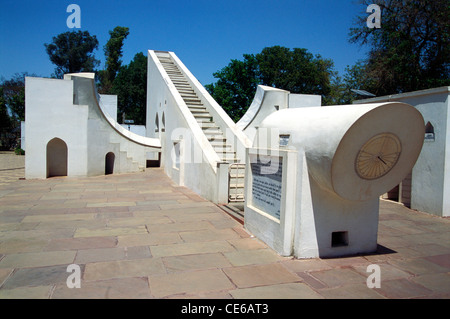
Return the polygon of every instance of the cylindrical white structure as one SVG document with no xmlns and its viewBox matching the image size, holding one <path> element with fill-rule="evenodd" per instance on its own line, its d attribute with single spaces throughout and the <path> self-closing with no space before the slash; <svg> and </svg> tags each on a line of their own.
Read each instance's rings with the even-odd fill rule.
<svg viewBox="0 0 450 319">
<path fill-rule="evenodd" d="M 344 199 L 354 201 L 363 201 L 375 198 L 388 191 L 401 182 L 412 169 L 420 153 L 423 144 L 425 128 L 423 118 L 420 112 L 408 104 L 394 102 L 392 103 L 349 105 L 315 108 L 289 109 L 276 112 L 267 117 L 260 125 L 260 129 L 274 129 L 281 135 L 290 135 L 288 148 L 304 149 L 307 158 L 309 174 L 322 188 L 336 194 Z M 269 145 L 273 149 L 279 146 Z"/>
</svg>

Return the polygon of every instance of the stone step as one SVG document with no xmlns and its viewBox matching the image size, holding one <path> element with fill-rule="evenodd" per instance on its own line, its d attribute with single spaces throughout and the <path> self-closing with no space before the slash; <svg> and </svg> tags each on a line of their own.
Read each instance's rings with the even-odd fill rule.
<svg viewBox="0 0 450 319">
<path fill-rule="evenodd" d="M 204 134 L 207 135 L 218 135 L 223 136 L 223 132 L 219 129 L 220 130 L 208 129 L 210 128 L 203 130 Z"/>
<path fill-rule="evenodd" d="M 191 112 L 200 111 L 206 111 L 206 107 L 202 106 L 204 105 L 193 106 L 188 105 L 188 107 Z M 210 123 L 210 121 L 205 121 L 206 123 Z M 201 122 L 200 120 L 199 125 Z"/>
<path fill-rule="evenodd" d="M 236 163 L 240 162 L 240 159 L 239 158 L 231 157 L 221 157 L 221 160 L 225 162 L 232 163 Z"/>
<path fill-rule="evenodd" d="M 216 124 L 215 122 L 207 121 L 201 122 L 201 121 L 199 122 L 198 120 L 199 125 L 203 128 L 201 129 L 207 129 L 211 128 L 213 129 L 217 129 L 219 128 Z"/>
<path fill-rule="evenodd" d="M 173 78 L 172 81 L 177 88 L 179 87 L 182 88 L 191 88 L 190 84 L 186 81 L 174 80 Z"/>
<path fill-rule="evenodd" d="M 220 143 L 216 143 L 218 144 L 212 144 L 213 148 L 216 149 L 221 150 L 225 150 L 229 151 L 227 150 L 233 151 L 232 146 L 228 144 Z"/>
<path fill-rule="evenodd" d="M 244 183 L 232 184 L 230 182 L 230 190 L 234 188 L 237 189 L 242 189 L 246 186 L 245 185 Z"/>
<path fill-rule="evenodd" d="M 204 107 L 203 103 L 199 102 L 201 103 L 196 103 L 190 102 L 185 104 L 189 105 L 187 106 L 190 107 L 194 107 L 192 108 L 199 107 Z"/>
<path fill-rule="evenodd" d="M 244 194 L 234 195 L 230 194 L 229 197 L 230 202 L 243 202 L 244 200 Z"/>
<path fill-rule="evenodd" d="M 223 136 L 207 136 L 207 137 L 211 144 L 212 144 L 214 141 L 216 145 L 217 144 L 221 143 L 226 144 L 226 138 Z"/>
<path fill-rule="evenodd" d="M 185 94 L 186 95 L 192 95 L 190 96 L 194 95 L 197 96 L 197 94 L 193 91 L 195 90 L 189 89 L 179 89 L 178 91 L 181 95 Z"/>
<path fill-rule="evenodd" d="M 183 98 L 186 103 L 189 104 L 198 105 L 202 103 L 201 100 L 193 98 Z"/>
<path fill-rule="evenodd" d="M 236 152 L 227 150 L 229 151 L 218 150 L 214 148 L 215 152 L 217 153 L 220 158 L 236 158 Z"/>
<path fill-rule="evenodd" d="M 212 119 L 212 116 L 208 113 L 206 114 L 202 114 L 194 115 L 195 118 L 198 119 L 196 118 L 201 119 Z"/>
<path fill-rule="evenodd" d="M 174 83 L 189 84 L 187 80 L 183 77 L 184 78 L 177 78 L 172 76 L 170 77 L 171 79 Z"/>
<path fill-rule="evenodd" d="M 179 91 L 179 92 L 182 97 L 191 98 L 193 99 L 194 98 L 198 99 L 198 95 L 193 91 L 191 92 L 187 92 Z"/>
</svg>

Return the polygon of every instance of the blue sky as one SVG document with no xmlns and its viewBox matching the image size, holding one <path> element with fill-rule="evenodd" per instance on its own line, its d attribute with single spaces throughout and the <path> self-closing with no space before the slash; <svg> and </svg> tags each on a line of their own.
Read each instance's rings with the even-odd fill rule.
<svg viewBox="0 0 450 319">
<path fill-rule="evenodd" d="M 276 0 L 186 0 L 182 1 L 156 0 L 38 0 L 1 0 L 0 23 L 0 75 L 8 79 L 15 73 L 27 72 L 48 78 L 53 73 L 54 67 L 49 60 L 43 44 L 51 42 L 52 37 L 64 32 L 74 30 L 67 27 L 66 20 L 69 15 L 66 11 L 68 4 L 78 4 L 81 9 L 81 30 L 87 30 L 92 35 L 96 35 L 99 41 L 99 49 L 95 52 L 96 58 L 101 60 L 101 67 L 104 67 L 104 58 L 103 47 L 109 39 L 109 31 L 118 26 L 130 27 L 130 34 L 125 41 L 123 63 L 128 64 L 135 54 L 149 49 L 174 51 L 203 85 L 216 81 L 212 74 L 227 65 L 231 59 L 241 59 L 244 53 L 259 53 L 264 47 L 279 45 L 291 48 L 305 48 L 312 53 L 334 61 L 336 69 L 342 76 L 347 65 L 352 65 L 358 60 L 364 58 L 366 50 L 348 42 L 348 33 L 356 16 L 365 12 L 366 8 L 354 0 Z"/>
</svg>

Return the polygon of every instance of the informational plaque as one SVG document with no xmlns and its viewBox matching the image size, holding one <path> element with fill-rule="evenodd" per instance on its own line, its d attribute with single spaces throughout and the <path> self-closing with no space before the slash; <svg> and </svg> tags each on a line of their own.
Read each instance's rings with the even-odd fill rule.
<svg viewBox="0 0 450 319">
<path fill-rule="evenodd" d="M 282 177 L 283 157 L 264 156 L 259 156 L 255 155 L 251 157 L 252 185 L 252 205 L 257 208 L 274 217 L 280 220 L 280 214 L 282 190 Z"/>
</svg>

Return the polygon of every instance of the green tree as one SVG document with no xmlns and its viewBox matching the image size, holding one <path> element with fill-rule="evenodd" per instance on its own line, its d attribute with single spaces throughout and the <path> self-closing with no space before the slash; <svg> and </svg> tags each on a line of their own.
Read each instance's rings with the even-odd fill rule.
<svg viewBox="0 0 450 319">
<path fill-rule="evenodd" d="M 63 78 L 64 73 L 93 72 L 95 67 L 99 65 L 100 61 L 96 59 L 93 53 L 98 47 L 98 41 L 95 35 L 91 36 L 88 31 L 80 31 L 71 31 L 60 34 L 52 38 L 52 43 L 48 44 L 44 44 L 46 51 L 49 56 L 51 62 L 56 65 L 55 71 L 54 75 L 58 78 Z"/>
<path fill-rule="evenodd" d="M 213 75 L 218 81 L 205 87 L 213 97 L 224 109 L 234 121 L 238 121 L 247 110 L 253 100 L 257 85 L 264 85 L 286 90 L 295 93 L 323 95 L 324 100 L 331 92 L 331 81 L 335 74 L 333 61 L 322 58 L 319 54 L 315 56 L 306 50 L 297 48 L 291 49 L 279 46 L 266 47 L 257 55 L 246 54 L 243 61 L 232 60 L 229 65 Z"/>
<path fill-rule="evenodd" d="M 261 82 L 266 85 L 290 91 L 291 93 L 312 94 L 322 95 L 324 98 L 330 91 L 330 82 L 333 75 L 334 63 L 330 60 L 323 59 L 319 54 L 315 56 L 305 49 L 297 48 L 291 50 L 287 48 L 279 46 L 264 48 L 261 53 L 257 54 L 256 58 L 258 62 Z"/>
<path fill-rule="evenodd" d="M 448 17 L 450 16 L 450 3 L 446 0 L 404 0 L 400 1 L 386 0 L 359 0 L 365 9 L 371 3 L 379 4 L 382 12 L 381 21 L 381 28 L 369 29 L 366 24 L 367 12 L 357 18 L 354 27 L 349 30 L 350 42 L 370 47 L 364 73 L 365 77 L 370 80 L 366 83 L 366 89 L 372 93 L 379 95 L 392 94 L 450 85 L 450 25 Z"/>
<path fill-rule="evenodd" d="M 324 103 L 326 105 L 333 105 L 352 104 L 354 100 L 360 99 L 365 97 L 359 95 L 351 90 L 365 90 L 374 86 L 373 79 L 366 77 L 367 71 L 367 63 L 362 60 L 356 62 L 354 66 L 347 66 L 343 77 L 339 76 L 336 73 L 331 80 L 330 93 L 326 97 Z"/>
<path fill-rule="evenodd" d="M 237 60 L 233 60 L 229 63 L 230 64 L 212 75 L 219 80 L 215 83 L 204 86 L 212 96 L 234 121 L 237 121 L 241 118 L 252 101 L 258 85 L 260 83 L 257 60 L 254 55 L 244 54 L 244 58 L 243 61 Z"/>
<path fill-rule="evenodd" d="M 10 111 L 12 116 L 12 120 L 17 121 L 25 121 L 25 76 L 37 76 L 35 75 L 30 75 L 26 72 L 23 73 L 17 73 L 8 80 L 2 79 L 0 86 L 3 90 L 3 96 L 6 106 Z"/>
<path fill-rule="evenodd" d="M 116 26 L 113 31 L 109 31 L 110 39 L 104 47 L 104 51 L 106 59 L 106 69 L 98 72 L 100 84 L 100 89 L 101 93 L 109 93 L 112 87 L 113 83 L 122 64 L 121 59 L 123 55 L 123 47 L 124 41 L 129 34 L 129 28 L 126 27 Z"/>
<path fill-rule="evenodd" d="M 25 120 L 25 77 L 30 75 L 26 72 L 22 73 L 17 73 L 7 80 L 2 77 L 0 84 L 0 124 L 1 144 L 3 149 L 10 149 L 15 147 L 20 136 L 20 122 Z M 37 76 L 33 74 L 32 76 Z"/>
<path fill-rule="evenodd" d="M 3 93 L 3 87 L 0 87 L 0 150 L 9 150 L 10 148 L 8 136 L 10 134 L 11 128 L 11 120 L 6 106 L 6 102 Z"/>
<path fill-rule="evenodd" d="M 128 65 L 120 67 L 119 71 L 113 83 L 111 94 L 118 94 L 118 118 L 121 122 L 124 113 L 126 118 L 127 119 L 132 119 L 137 124 L 144 125 L 146 122 L 146 101 L 147 79 L 147 57 L 142 53 L 138 53 Z"/>
</svg>

